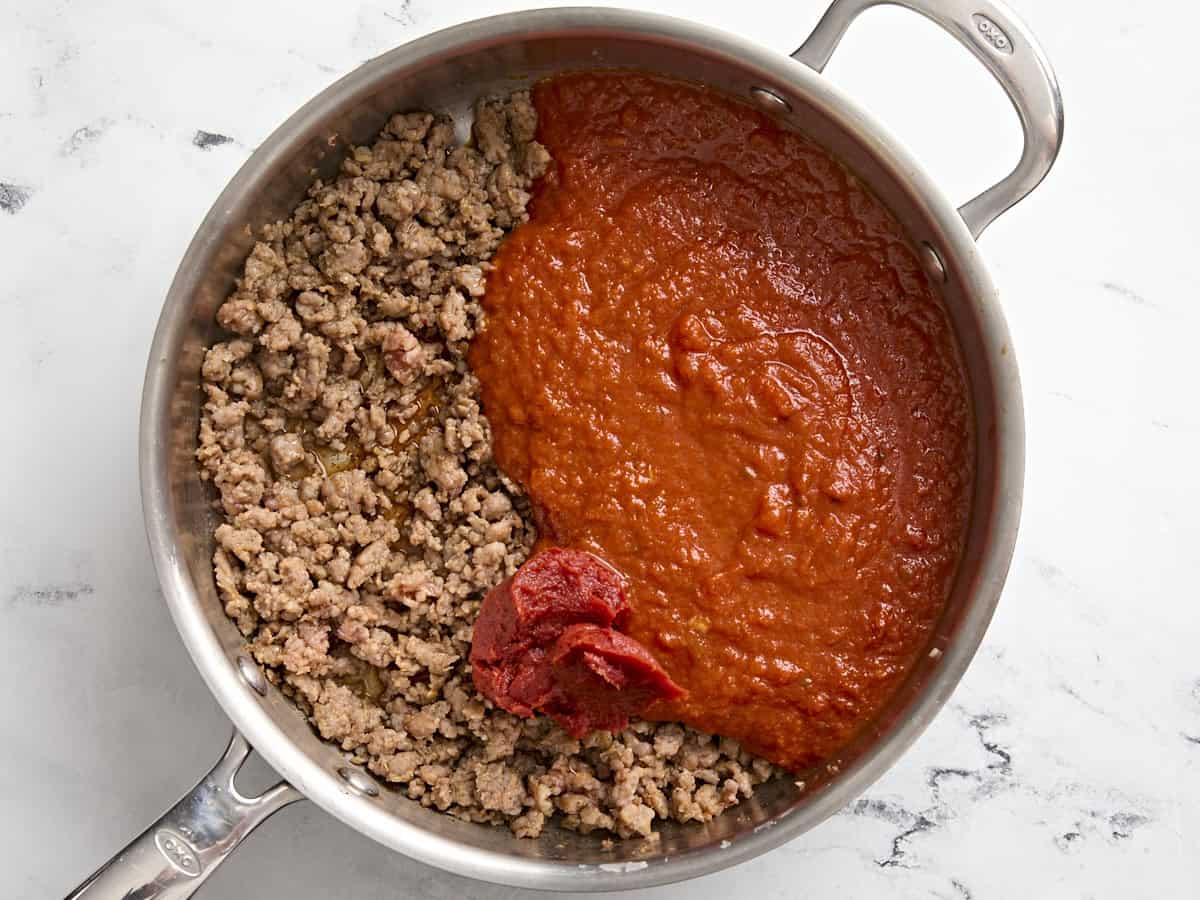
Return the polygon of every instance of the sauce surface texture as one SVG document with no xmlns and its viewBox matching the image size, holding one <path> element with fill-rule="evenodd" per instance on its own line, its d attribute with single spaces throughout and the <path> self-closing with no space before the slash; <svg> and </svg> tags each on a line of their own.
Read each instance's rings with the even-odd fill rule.
<svg viewBox="0 0 1200 900">
<path fill-rule="evenodd" d="M 594 551 L 628 576 L 632 617 L 626 631 L 649 650 L 688 696 L 651 706 L 649 718 L 678 720 L 733 739 L 778 764 L 797 771 L 829 757 L 881 708 L 923 647 L 953 582 L 966 527 L 973 467 L 973 424 L 964 369 L 948 319 L 893 218 L 869 192 L 823 151 L 750 107 L 709 89 L 629 72 L 591 72 L 554 77 L 534 88 L 540 135 L 555 162 L 536 187 L 529 220 L 501 245 L 486 289 L 487 324 L 471 351 L 500 466 L 527 488 L 538 514 L 542 545 Z"/>
</svg>

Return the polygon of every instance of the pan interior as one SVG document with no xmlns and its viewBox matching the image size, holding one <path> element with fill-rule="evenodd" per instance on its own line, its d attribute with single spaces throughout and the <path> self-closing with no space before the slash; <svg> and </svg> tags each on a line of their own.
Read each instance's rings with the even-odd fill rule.
<svg viewBox="0 0 1200 900">
<path fill-rule="evenodd" d="M 880 140 L 832 103 L 829 89 L 813 90 L 818 78 L 795 62 L 671 20 L 594 10 L 564 25 L 529 19 L 506 28 L 477 22 L 415 42 L 365 66 L 302 109 L 256 152 L 209 214 L 177 275 L 159 328 L 147 391 L 150 434 L 146 487 L 161 494 L 164 522 L 150 521 L 155 500 L 147 500 L 152 544 L 157 528 L 170 537 L 164 586 L 190 649 L 233 720 L 254 739 L 250 718 L 266 716 L 291 745 L 286 754 L 260 745 L 260 751 L 300 788 L 352 824 L 360 815 L 377 823 L 366 831 L 397 849 L 466 874 L 535 886 L 630 887 L 685 877 L 745 859 L 816 823 L 849 800 L 894 761 L 945 700 L 982 635 L 999 589 L 1012 540 L 998 511 L 1016 499 L 999 463 L 1004 425 L 1021 411 L 1001 404 L 995 358 L 992 300 L 970 243 L 949 207 L 880 150 Z M 194 461 L 200 403 L 198 378 L 205 347 L 219 337 L 213 314 L 230 291 L 259 226 L 287 216 L 315 177 L 333 174 L 346 146 L 370 141 L 393 112 L 420 108 L 452 113 L 465 130 L 471 106 L 478 95 L 512 91 L 558 71 L 599 67 L 630 67 L 697 81 L 751 100 L 753 88 L 767 87 L 791 106 L 775 112 L 782 122 L 818 142 L 847 165 L 892 210 L 917 246 L 926 241 L 939 248 L 948 272 L 944 295 L 968 364 L 979 435 L 974 512 L 957 584 L 932 642 L 941 656 L 922 659 L 888 707 L 831 766 L 807 776 L 803 793 L 788 779 L 778 779 L 708 824 L 665 825 L 656 841 L 616 841 L 607 850 L 597 835 L 586 836 L 551 827 L 537 840 L 516 839 L 507 830 L 469 824 L 423 807 L 388 788 L 376 798 L 353 796 L 334 774 L 348 764 L 342 753 L 319 738 L 299 712 L 272 686 L 263 698 L 241 684 L 236 675 L 243 640 L 218 599 L 211 569 L 214 511 Z M 185 627 L 179 604 L 197 609 L 218 656 L 205 661 Z M 481 851 L 519 862 L 511 872 L 460 865 L 444 851 L 452 844 L 468 857 Z M 288 770 L 286 756 L 298 752 L 308 761 L 308 775 Z M 437 837 L 439 850 L 414 845 L 415 834 Z M 587 885 L 574 883 L 581 870 L 600 876 Z M 563 876 L 548 877 L 547 863 Z"/>
</svg>

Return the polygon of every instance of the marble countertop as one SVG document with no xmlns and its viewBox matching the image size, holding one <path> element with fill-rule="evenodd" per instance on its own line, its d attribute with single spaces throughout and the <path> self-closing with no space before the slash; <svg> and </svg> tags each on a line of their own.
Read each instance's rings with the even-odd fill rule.
<svg viewBox="0 0 1200 900">
<path fill-rule="evenodd" d="M 1200 599 L 1195 570 L 1200 542 L 1200 410 L 1193 356 L 1200 319 L 1196 161 L 1200 156 L 1200 82 L 1194 72 L 1196 8 L 1162 1 L 1016 3 L 1054 61 L 1066 94 L 1067 140 L 1055 171 L 1035 194 L 992 226 L 980 244 L 1002 294 L 1025 384 L 1029 464 L 1022 531 L 1004 598 L 974 665 L 929 731 L 863 798 L 810 833 L 755 861 L 697 882 L 633 894 L 646 900 L 822 897 L 1061 898 L 1195 897 L 1200 886 Z M 328 83 L 391 46 L 455 22 L 517 7 L 502 0 L 471 0 L 445 7 L 427 0 L 128 0 L 113 2 L 0 0 L 0 383 L 4 384 L 0 537 L 0 680 L 7 694 L 0 717 L 0 896 L 15 898 L 59 897 L 188 788 L 224 746 L 229 726 L 184 651 L 161 600 L 143 536 L 136 476 L 137 413 L 145 356 L 162 297 L 189 238 L 221 187 L 271 129 Z M 953 196 L 965 199 L 1004 174 L 1019 154 L 1018 126 L 1002 95 L 962 50 L 917 16 L 885 8 L 866 14 L 826 72 L 894 127 Z M 203 889 L 204 898 L 515 898 L 525 893 L 462 880 L 409 861 L 356 834 L 311 804 L 296 804 L 265 825 Z M 822 2 L 664 0 L 657 9 L 729 29 L 784 52 L 794 49 L 822 10 Z"/>
</svg>

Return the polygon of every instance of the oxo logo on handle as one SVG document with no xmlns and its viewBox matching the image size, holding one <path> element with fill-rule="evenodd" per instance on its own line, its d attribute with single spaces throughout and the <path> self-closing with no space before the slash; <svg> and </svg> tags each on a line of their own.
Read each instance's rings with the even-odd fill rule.
<svg viewBox="0 0 1200 900">
<path fill-rule="evenodd" d="M 989 18 L 981 13 L 974 13 L 972 18 L 979 34 L 988 45 L 997 52 L 1007 55 L 1013 54 L 1013 45 L 1011 40 L 1004 31 Z"/>
</svg>

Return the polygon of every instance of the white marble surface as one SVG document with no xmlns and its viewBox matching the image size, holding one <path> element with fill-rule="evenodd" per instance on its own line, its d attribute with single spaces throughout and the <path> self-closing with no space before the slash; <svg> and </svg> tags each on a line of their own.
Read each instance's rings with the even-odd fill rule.
<svg viewBox="0 0 1200 900">
<path fill-rule="evenodd" d="M 1139 3 L 1016 1 L 1056 64 L 1066 94 L 1067 141 L 1055 172 L 1035 195 L 992 227 L 981 243 L 1002 292 L 1023 373 L 1030 435 L 1023 527 L 1006 593 L 979 656 L 946 709 L 912 751 L 857 804 L 788 846 L 730 872 L 637 895 L 655 900 L 728 897 L 1191 898 L 1200 892 L 1200 592 L 1197 588 L 1200 422 L 1194 356 L 1200 316 L 1196 161 L 1200 154 L 1200 82 L 1194 71 L 1196 7 L 1157 0 Z M 229 730 L 172 630 L 144 544 L 136 482 L 136 418 L 145 354 L 164 291 L 187 241 L 222 185 L 269 131 L 304 100 L 367 58 L 425 31 L 511 7 L 503 0 L 436 4 L 428 0 L 76 0 L 2 0 L 0 11 L 0 375 L 4 399 L 0 467 L 0 683 L 6 688 L 0 723 L 0 897 L 58 897 L 185 790 L 217 754 Z M 828 73 L 880 112 L 957 198 L 1003 175 L 1018 153 L 1017 128 L 1003 98 L 957 46 L 905 12 L 874 10 L 852 34 Z M 385 851 L 306 803 L 274 818 L 210 881 L 205 898 L 513 898 L 523 893 L 453 878 Z M 791 51 L 822 9 L 821 0 L 666 0 L 659 9 L 738 31 L 780 51 Z"/>
</svg>

